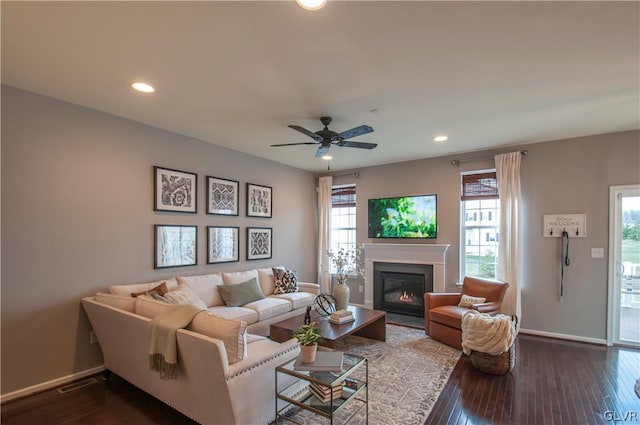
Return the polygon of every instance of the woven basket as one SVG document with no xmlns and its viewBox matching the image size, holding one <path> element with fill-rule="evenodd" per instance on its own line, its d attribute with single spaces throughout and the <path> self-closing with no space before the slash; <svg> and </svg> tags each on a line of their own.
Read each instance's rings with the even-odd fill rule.
<svg viewBox="0 0 640 425">
<path fill-rule="evenodd" d="M 485 373 L 496 375 L 504 375 L 511 371 L 514 368 L 516 359 L 516 354 L 515 341 L 508 350 L 498 355 L 493 355 L 472 350 L 469 357 L 473 366 L 477 369 Z M 517 316 L 513 315 L 511 318 L 517 328 Z"/>
<path fill-rule="evenodd" d="M 475 368 L 485 373 L 496 375 L 505 375 L 513 369 L 515 365 L 516 354 L 515 343 L 507 351 L 498 355 L 492 355 L 485 353 L 475 351 L 471 351 L 470 356 L 469 355 L 472 364 Z"/>
</svg>

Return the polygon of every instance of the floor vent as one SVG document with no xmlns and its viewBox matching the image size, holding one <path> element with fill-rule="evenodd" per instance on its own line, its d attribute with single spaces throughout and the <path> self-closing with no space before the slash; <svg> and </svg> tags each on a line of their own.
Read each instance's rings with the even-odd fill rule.
<svg viewBox="0 0 640 425">
<path fill-rule="evenodd" d="M 94 384 L 98 382 L 95 378 L 90 378 L 84 380 L 78 381 L 58 388 L 57 391 L 62 394 L 80 389 Z"/>
</svg>

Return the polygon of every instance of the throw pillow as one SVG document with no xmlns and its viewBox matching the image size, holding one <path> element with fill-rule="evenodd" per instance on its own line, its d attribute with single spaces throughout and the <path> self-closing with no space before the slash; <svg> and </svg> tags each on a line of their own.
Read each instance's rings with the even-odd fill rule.
<svg viewBox="0 0 640 425">
<path fill-rule="evenodd" d="M 159 301 L 155 299 L 149 295 L 142 295 L 131 299 L 135 299 L 135 313 L 142 316 L 152 319 L 164 312 L 166 308 L 169 304 L 163 301 Z"/>
<path fill-rule="evenodd" d="M 484 303 L 486 300 L 486 298 L 480 297 L 475 297 L 463 294 L 462 295 L 462 296 L 458 305 L 458 306 L 466 308 L 470 308 L 473 304 Z"/>
<path fill-rule="evenodd" d="M 169 290 L 176 289 L 178 285 L 178 283 L 176 279 L 172 277 L 172 278 L 162 280 L 155 282 L 138 284 L 118 285 L 113 285 L 109 286 L 109 292 L 113 294 L 129 295 L 134 294 L 143 294 L 151 290 L 165 282 L 166 286 Z"/>
<path fill-rule="evenodd" d="M 202 310 L 206 310 L 207 308 L 206 304 L 186 285 L 180 285 L 177 290 L 170 291 L 164 294 L 164 298 L 168 299 L 170 303 L 177 304 L 190 304 Z"/>
<path fill-rule="evenodd" d="M 249 281 L 237 284 L 227 285 L 221 285 L 217 287 L 226 305 L 230 307 L 242 306 L 242 305 L 265 298 L 256 279 L 252 277 Z"/>
<path fill-rule="evenodd" d="M 223 341 L 227 357 L 228 363 L 232 364 L 244 359 L 246 357 L 247 335 L 246 329 L 247 325 L 245 321 L 238 321 L 225 319 L 214 315 L 208 312 L 199 312 L 188 326 L 188 329 Z"/>
<path fill-rule="evenodd" d="M 277 268 L 273 268 L 273 272 L 275 277 L 275 287 L 274 294 L 281 294 L 298 292 L 298 280 L 296 275 L 294 271 L 288 270 L 284 270 Z"/>
</svg>

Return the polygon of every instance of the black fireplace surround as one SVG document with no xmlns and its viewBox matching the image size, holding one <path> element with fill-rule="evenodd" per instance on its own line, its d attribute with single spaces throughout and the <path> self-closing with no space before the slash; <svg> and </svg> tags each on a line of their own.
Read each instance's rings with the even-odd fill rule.
<svg viewBox="0 0 640 425">
<path fill-rule="evenodd" d="M 374 309 L 383 310 L 389 312 L 424 317 L 424 293 L 433 291 L 433 265 L 417 264 L 374 262 Z"/>
</svg>

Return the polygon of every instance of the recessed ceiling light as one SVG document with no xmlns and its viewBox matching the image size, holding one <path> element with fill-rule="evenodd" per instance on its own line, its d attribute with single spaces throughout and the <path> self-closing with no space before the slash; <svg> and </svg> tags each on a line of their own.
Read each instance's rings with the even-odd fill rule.
<svg viewBox="0 0 640 425">
<path fill-rule="evenodd" d="M 332 156 L 328 154 L 324 155 L 321 158 L 324 160 L 331 160 L 332 158 Z"/>
<path fill-rule="evenodd" d="M 322 8 L 327 2 L 327 0 L 296 0 L 297 3 L 303 8 L 309 10 L 316 10 Z"/>
<path fill-rule="evenodd" d="M 444 135 L 439 135 L 441 136 L 436 136 L 434 139 L 435 142 L 443 142 L 447 140 L 448 140 L 448 136 Z"/>
<path fill-rule="evenodd" d="M 148 84 L 143 82 L 138 81 L 131 83 L 131 87 L 135 90 L 144 93 L 151 93 L 155 92 L 155 88 Z"/>
</svg>

